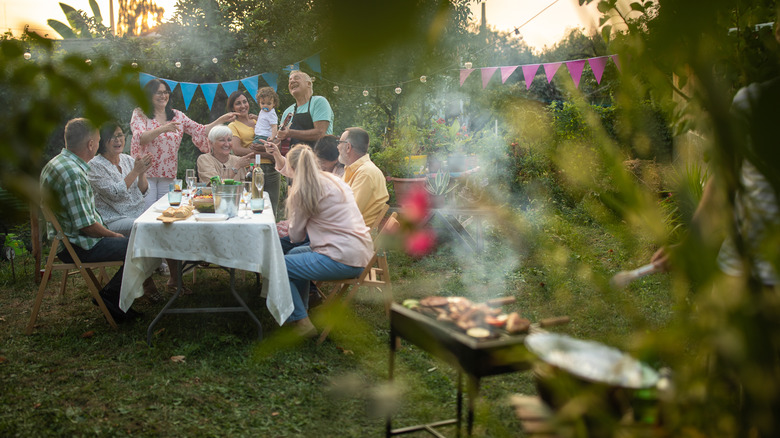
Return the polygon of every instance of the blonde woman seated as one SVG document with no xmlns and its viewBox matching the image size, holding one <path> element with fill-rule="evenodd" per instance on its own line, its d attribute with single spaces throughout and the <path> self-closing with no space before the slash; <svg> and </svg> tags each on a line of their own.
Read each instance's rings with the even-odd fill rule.
<svg viewBox="0 0 780 438">
<path fill-rule="evenodd" d="M 243 180 L 247 172 L 246 168 L 254 157 L 253 152 L 242 157 L 231 155 L 233 133 L 226 125 L 218 125 L 211 129 L 208 135 L 208 139 L 210 144 L 210 153 L 203 154 L 197 159 L 198 175 L 200 182 L 208 182 L 211 177 L 219 176 L 223 179 Z"/>
<path fill-rule="evenodd" d="M 372 257 L 373 245 L 371 237 L 356 203 L 351 189 L 339 178 L 330 173 L 321 171 L 316 156 L 308 145 L 299 144 L 290 151 L 286 158 L 286 163 L 280 173 L 293 179 L 286 205 L 289 220 L 289 237 L 293 243 L 302 241 L 308 236 L 310 243 L 290 250 L 285 259 L 294 306 L 294 310 L 287 323 L 294 326 L 296 333 L 304 337 L 314 337 L 317 333 L 308 316 L 309 285 L 311 281 L 344 279 L 357 277 Z"/>
</svg>

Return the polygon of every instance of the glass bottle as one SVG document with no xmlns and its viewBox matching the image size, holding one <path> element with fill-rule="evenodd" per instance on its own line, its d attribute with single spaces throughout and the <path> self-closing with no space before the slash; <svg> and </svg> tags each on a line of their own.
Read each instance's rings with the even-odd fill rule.
<svg viewBox="0 0 780 438">
<path fill-rule="evenodd" d="M 253 168 L 252 175 L 252 198 L 263 198 L 264 178 L 264 174 L 259 164 Z M 256 157 L 256 163 L 260 163 L 260 157 L 258 154 Z"/>
</svg>

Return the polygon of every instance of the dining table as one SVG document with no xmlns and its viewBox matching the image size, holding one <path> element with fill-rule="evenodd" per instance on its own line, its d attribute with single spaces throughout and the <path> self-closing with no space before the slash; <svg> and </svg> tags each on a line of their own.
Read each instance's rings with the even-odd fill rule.
<svg viewBox="0 0 780 438">
<path fill-rule="evenodd" d="M 135 220 L 129 239 L 120 294 L 120 308 L 126 312 L 136 299 L 143 296 L 143 283 L 155 270 L 163 258 L 178 261 L 178 289 L 151 323 L 147 331 L 147 343 L 151 342 L 152 329 L 163 315 L 173 313 L 205 313 L 246 312 L 258 326 L 259 335 L 262 339 L 262 326 L 256 316 L 235 290 L 235 269 L 259 273 L 262 277 L 261 296 L 265 298 L 268 310 L 278 324 L 282 325 L 293 312 L 293 303 L 283 254 L 268 193 L 264 193 L 266 208 L 260 213 L 253 213 L 243 202 L 235 217 L 197 212 L 186 219 L 168 223 L 158 220 L 169 205 L 167 197 L 162 197 Z M 182 292 L 182 262 L 200 263 L 205 262 L 228 268 L 230 272 L 230 292 L 240 305 L 235 307 L 201 308 L 174 308 L 173 304 Z"/>
</svg>

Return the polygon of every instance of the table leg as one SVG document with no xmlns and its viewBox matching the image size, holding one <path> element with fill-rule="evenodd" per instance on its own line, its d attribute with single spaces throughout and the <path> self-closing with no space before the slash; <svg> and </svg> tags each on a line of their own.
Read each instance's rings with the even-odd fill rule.
<svg viewBox="0 0 780 438">
<path fill-rule="evenodd" d="M 462 401 L 463 397 L 462 384 L 462 379 L 463 373 L 459 369 L 457 379 L 457 390 L 456 413 L 456 436 L 459 438 L 461 433 L 462 417 Z"/>
<path fill-rule="evenodd" d="M 182 290 L 182 272 L 183 270 L 182 261 L 176 260 L 178 276 L 177 274 L 177 289 L 173 296 L 169 300 L 163 308 L 157 315 L 150 324 L 147 330 L 147 344 L 151 347 L 151 340 L 153 329 L 157 323 L 166 312 L 166 311 L 180 295 Z"/>
<path fill-rule="evenodd" d="M 251 318 L 255 322 L 258 327 L 259 339 L 262 340 L 263 336 L 263 331 L 261 323 L 237 292 L 235 288 L 235 269 L 231 268 L 230 271 L 230 288 L 231 292 L 234 297 L 239 303 L 244 310 Z"/>
<path fill-rule="evenodd" d="M 479 378 L 469 375 L 467 383 L 468 401 L 467 433 L 469 437 L 472 435 L 474 415 L 476 400 L 478 396 L 479 392 L 479 387 L 480 383 Z"/>
</svg>

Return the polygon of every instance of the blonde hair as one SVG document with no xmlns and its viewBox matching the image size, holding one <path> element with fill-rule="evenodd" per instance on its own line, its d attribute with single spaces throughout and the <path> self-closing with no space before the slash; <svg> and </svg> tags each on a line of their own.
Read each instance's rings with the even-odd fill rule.
<svg viewBox="0 0 780 438">
<path fill-rule="evenodd" d="M 310 147 L 305 144 L 299 144 L 294 146 L 286 156 L 287 162 L 294 172 L 293 182 L 287 199 L 286 206 L 287 217 L 292 218 L 294 212 L 307 218 L 314 217 L 319 211 L 319 201 L 323 195 L 323 182 L 320 176 L 321 171 L 315 155 Z"/>
</svg>

